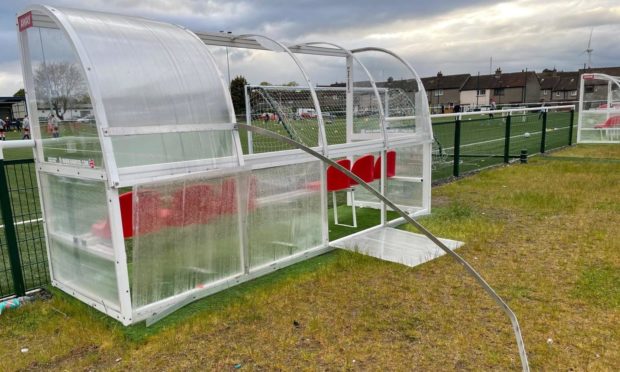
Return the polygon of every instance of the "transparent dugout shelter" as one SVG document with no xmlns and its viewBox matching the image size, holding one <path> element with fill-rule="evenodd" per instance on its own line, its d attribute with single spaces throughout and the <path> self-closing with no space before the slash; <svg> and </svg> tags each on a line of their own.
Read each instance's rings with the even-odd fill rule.
<svg viewBox="0 0 620 372">
<path fill-rule="evenodd" d="M 580 94 L 577 139 L 578 143 L 620 143 L 620 78 L 599 73 L 585 73 L 581 75 L 580 84 Z"/>
<path fill-rule="evenodd" d="M 274 87 L 259 92 L 267 102 L 262 108 L 264 120 L 249 119 L 248 125 L 263 125 L 334 159 L 356 159 L 372 153 L 375 175 L 370 184 L 413 216 L 430 213 L 431 159 L 432 132 L 425 91 L 415 70 L 393 52 L 377 48 L 349 50 L 325 42 L 287 46 L 265 36 L 194 33 L 182 27 L 141 18 L 45 6 L 31 6 L 18 19 L 22 66 L 35 146 L 36 165 L 42 200 L 52 284 L 127 325 L 144 320 L 154 321 L 189 302 L 349 243 L 329 242 L 326 165 L 301 150 L 265 142 L 265 151 L 252 151 L 261 140 L 247 132 L 241 139 L 228 86 L 206 45 L 245 49 L 277 54 L 298 71 L 302 83 L 294 92 L 305 103 L 290 107 L 274 98 L 278 92 Z M 304 65 L 302 55 L 342 59 L 344 87 L 329 90 L 316 86 Z M 388 222 L 385 205 L 360 189 L 349 203 L 381 210 L 381 220 L 367 232 L 384 230 L 403 222 L 402 218 Z M 92 110 L 92 119 L 70 119 L 61 114 L 68 103 Z M 388 152 L 396 153 L 394 169 L 388 163 Z"/>
</svg>

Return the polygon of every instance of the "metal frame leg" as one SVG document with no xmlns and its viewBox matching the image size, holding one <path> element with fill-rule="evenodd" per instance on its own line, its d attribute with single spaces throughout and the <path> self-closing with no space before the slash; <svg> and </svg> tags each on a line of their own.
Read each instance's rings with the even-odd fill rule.
<svg viewBox="0 0 620 372">
<path fill-rule="evenodd" d="M 332 190 L 334 220 L 334 224 L 340 226 L 348 227 L 357 228 L 357 224 L 355 204 L 354 193 L 355 190 L 353 188 L 346 190 L 351 193 L 352 211 L 353 223 L 352 225 L 344 224 L 338 222 L 338 214 L 337 209 L 336 192 Z"/>
</svg>

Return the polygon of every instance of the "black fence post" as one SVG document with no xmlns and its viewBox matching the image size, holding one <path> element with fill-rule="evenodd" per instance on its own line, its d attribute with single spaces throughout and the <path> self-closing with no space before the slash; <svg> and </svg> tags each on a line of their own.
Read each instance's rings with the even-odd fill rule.
<svg viewBox="0 0 620 372">
<path fill-rule="evenodd" d="M 568 145 L 571 146 L 572 146 L 572 142 L 574 123 L 574 116 L 575 110 L 573 109 L 571 109 L 570 114 L 569 133 Z"/>
<path fill-rule="evenodd" d="M 17 298 L 25 295 L 25 285 L 22 268 L 17 239 L 13 217 L 13 213 L 10 198 L 10 190 L 3 157 L 0 148 L 0 203 L 1 213 L 4 224 L 4 231 L 7 244 L 15 294 Z"/>
<path fill-rule="evenodd" d="M 460 162 L 460 150 L 461 128 L 461 120 L 460 115 L 455 117 L 454 145 L 454 151 L 453 174 L 454 177 L 458 177 L 460 173 L 460 168 L 459 170 Z"/>
<path fill-rule="evenodd" d="M 509 112 L 507 117 L 506 118 L 505 136 L 504 153 L 504 163 L 509 163 L 510 138 L 511 134 L 511 112 Z"/>
<path fill-rule="evenodd" d="M 546 141 L 547 118 L 547 113 L 546 109 L 543 113 L 543 117 L 542 128 L 541 138 L 540 153 L 545 153 Z"/>
</svg>

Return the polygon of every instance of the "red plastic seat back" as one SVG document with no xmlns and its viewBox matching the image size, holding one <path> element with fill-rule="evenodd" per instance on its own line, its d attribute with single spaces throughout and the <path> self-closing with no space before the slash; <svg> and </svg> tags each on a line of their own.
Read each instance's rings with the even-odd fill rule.
<svg viewBox="0 0 620 372">
<path fill-rule="evenodd" d="M 357 159 L 353 164 L 352 168 L 352 172 L 359 177 L 364 181 L 368 183 L 374 181 L 374 155 L 368 154 Z M 351 184 L 354 185 L 359 184 L 355 181 L 351 179 Z"/>
<path fill-rule="evenodd" d="M 161 202 L 159 194 L 154 191 L 143 190 L 139 194 L 139 199 L 138 222 L 137 233 L 139 234 L 152 232 L 157 230 L 165 223 L 161 219 L 159 211 L 161 207 Z M 134 230 L 133 209 L 133 192 L 127 192 L 119 196 L 119 200 L 124 238 L 129 238 L 133 237 Z"/>
<path fill-rule="evenodd" d="M 129 238 L 133 236 L 133 192 L 127 192 L 120 195 L 119 200 L 121 216 L 122 221 L 123 235 L 125 238 Z"/>
<path fill-rule="evenodd" d="M 174 193 L 171 207 L 172 211 L 172 215 L 170 218 L 169 224 L 173 226 L 185 226 L 193 224 L 208 223 L 209 220 L 220 213 L 220 207 L 219 200 L 211 185 L 203 184 L 196 184 L 187 186 L 179 190 Z"/>
<path fill-rule="evenodd" d="M 222 182 L 220 195 L 219 199 L 221 204 L 220 205 L 220 214 L 232 214 L 237 212 L 237 197 L 236 192 L 237 184 L 236 186 L 237 180 L 233 178 L 227 178 Z"/>
<path fill-rule="evenodd" d="M 160 194 L 158 192 L 149 190 L 141 190 L 138 195 L 138 203 L 137 220 L 133 223 L 137 225 L 135 229 L 137 234 L 142 234 L 156 231 L 166 224 L 165 217 L 162 213 L 162 206 Z"/>
<path fill-rule="evenodd" d="M 607 121 L 605 123 L 605 127 L 613 127 L 620 126 L 620 116 L 614 116 L 607 119 Z"/>
<path fill-rule="evenodd" d="M 396 176 L 396 150 L 387 150 L 387 171 L 386 175 L 388 178 Z M 383 157 L 379 156 L 376 161 L 374 167 L 374 179 L 381 179 L 381 168 L 382 158 Z"/>
<path fill-rule="evenodd" d="M 327 191 L 337 191 L 349 188 L 352 180 L 349 177 L 339 170 L 332 166 L 327 168 Z M 351 161 L 348 159 L 342 159 L 337 161 L 338 164 L 349 170 L 351 169 Z"/>
</svg>

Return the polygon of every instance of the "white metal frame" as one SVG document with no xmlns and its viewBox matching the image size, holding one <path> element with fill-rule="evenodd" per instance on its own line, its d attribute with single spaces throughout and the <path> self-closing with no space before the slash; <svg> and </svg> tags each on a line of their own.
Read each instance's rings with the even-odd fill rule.
<svg viewBox="0 0 620 372">
<path fill-rule="evenodd" d="M 106 189 L 107 205 L 113 244 L 115 268 L 120 307 L 109 306 L 94 294 L 78 290 L 65 283 L 59 282 L 50 268 L 53 285 L 128 325 L 145 319 L 156 320 L 173 310 L 187 303 L 210 294 L 333 249 L 328 238 L 326 175 L 326 164 L 322 163 L 321 181 L 322 221 L 322 244 L 300 253 L 277 260 L 258 268 L 250 269 L 247 263 L 247 242 L 241 239 L 242 272 L 214 283 L 138 308 L 132 307 L 126 254 L 121 221 L 118 189 L 157 180 L 172 179 L 196 172 L 207 172 L 214 177 L 225 169 L 258 169 L 317 161 L 314 157 L 299 149 L 270 153 L 242 155 L 238 131 L 234 130 L 235 118 L 228 87 L 222 73 L 218 72 L 230 113 L 230 123 L 206 125 L 144 126 L 128 128 L 109 127 L 101 95 L 95 79 L 91 78 L 93 64 L 79 41 L 79 37 L 62 11 L 53 7 L 34 5 L 25 10 L 33 12 L 33 27 L 61 29 L 74 50 L 87 81 L 103 155 L 104 167 L 95 169 L 46 162 L 43 155 L 39 125 L 32 125 L 37 167 L 37 179 L 41 187 L 41 174 L 51 174 L 103 182 Z M 224 35 L 217 33 L 194 33 L 184 28 L 187 33 L 209 45 L 268 50 L 287 53 L 301 73 L 311 94 L 319 124 L 319 146 L 314 149 L 329 157 L 351 156 L 371 152 L 380 152 L 383 158 L 381 192 L 385 192 L 386 164 L 386 152 L 390 146 L 423 146 L 425 155 L 423 176 L 424 192 L 423 208 L 412 215 L 430 213 L 430 171 L 432 132 L 429 119 L 424 132 L 389 139 L 386 128 L 388 120 L 384 111 L 389 102 L 383 102 L 373 77 L 355 54 L 370 50 L 389 54 L 411 71 L 418 83 L 421 95 L 426 96 L 416 71 L 398 56 L 386 50 L 373 48 L 351 51 L 331 43 L 315 42 L 288 47 L 277 41 L 263 35 Z M 358 62 L 366 74 L 377 99 L 380 115 L 381 134 L 362 141 L 328 145 L 320 106 L 314 85 L 296 53 L 345 58 L 347 63 L 347 137 L 352 138 L 353 64 Z M 231 130 L 233 155 L 218 159 L 200 159 L 191 161 L 118 168 L 112 150 L 112 137 L 121 136 L 176 132 L 220 131 Z M 29 112 L 37 112 L 33 79 L 26 34 L 19 31 L 21 56 Z M 390 226 L 401 219 L 386 221 L 386 205 L 381 201 L 381 226 Z M 418 110 L 428 110 L 427 99 L 420 99 L 423 104 Z M 48 226 L 45 226 L 46 236 L 49 245 Z"/>
<path fill-rule="evenodd" d="M 589 111 L 585 109 L 585 80 L 594 80 L 607 81 L 607 109 L 596 109 L 595 113 L 605 113 L 608 120 L 612 115 L 616 116 L 620 116 L 620 107 L 612 107 L 612 86 L 616 86 L 620 90 L 620 77 L 616 77 L 600 73 L 585 73 L 580 76 L 579 112 L 578 110 L 577 143 L 620 143 L 620 126 L 616 128 L 593 128 L 585 127 L 584 122 L 584 115 L 587 116 Z M 585 140 L 582 138 L 584 132 L 598 132 L 600 135 L 600 140 L 589 139 Z"/>
</svg>

